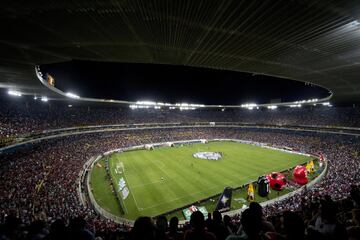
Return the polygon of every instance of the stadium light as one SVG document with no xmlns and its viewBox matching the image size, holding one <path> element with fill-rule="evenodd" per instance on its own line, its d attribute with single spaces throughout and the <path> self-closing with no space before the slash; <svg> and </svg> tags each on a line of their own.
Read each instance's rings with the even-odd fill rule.
<svg viewBox="0 0 360 240">
<path fill-rule="evenodd" d="M 37 96 L 34 96 L 34 100 L 37 100 Z"/>
<path fill-rule="evenodd" d="M 331 107 L 332 105 L 331 106 L 330 102 L 326 102 L 322 103 L 323 106 L 327 106 Z"/>
<path fill-rule="evenodd" d="M 291 108 L 297 108 L 295 107 L 299 108 L 303 106 L 300 104 L 293 104 L 288 106 Z"/>
<path fill-rule="evenodd" d="M 67 97 L 75 99 L 79 99 L 81 97 L 73 93 L 69 92 L 65 94 Z"/>
<path fill-rule="evenodd" d="M 147 105 L 129 105 L 129 108 L 134 109 L 148 109 L 151 107 Z"/>
<path fill-rule="evenodd" d="M 73 105 L 68 105 L 69 108 L 73 107 L 71 106 Z"/>
<path fill-rule="evenodd" d="M 206 106 L 203 104 L 199 104 L 181 103 L 176 103 L 174 104 L 161 102 L 145 101 L 136 101 L 135 104 L 131 104 L 134 106 L 140 106 L 136 108 L 147 108 L 161 109 L 161 107 L 166 106 L 170 108 L 171 109 L 180 108 L 178 109 L 182 108 L 182 110 L 189 110 L 193 108 L 197 108 L 204 107 Z M 134 109 L 135 109 L 135 107 L 130 107 Z M 144 107 L 147 106 L 149 107 Z"/>
<path fill-rule="evenodd" d="M 252 108 L 259 106 L 255 103 L 246 103 L 241 105 L 242 108 L 246 108 L 250 110 L 254 109 Z"/>
<path fill-rule="evenodd" d="M 8 94 L 12 96 L 22 97 L 20 96 L 22 96 L 21 92 L 13 90 L 8 90 Z"/>
<path fill-rule="evenodd" d="M 205 107 L 205 105 L 203 104 L 197 104 L 181 103 L 177 103 L 174 105 L 180 108 L 182 107 L 183 108 L 192 108 Z M 186 110 L 188 109 L 183 109 Z"/>
<path fill-rule="evenodd" d="M 278 108 L 277 107 L 276 105 L 275 105 L 271 105 L 266 108 L 273 110 Z"/>
<path fill-rule="evenodd" d="M 310 103 L 314 103 L 318 102 L 319 99 L 315 98 L 312 99 L 304 100 L 295 101 L 294 103 L 297 104 L 303 104 Z"/>
<path fill-rule="evenodd" d="M 356 27 L 360 25 L 360 22 L 357 20 L 355 20 L 349 23 L 349 24 Z"/>
<path fill-rule="evenodd" d="M 136 104 L 141 105 L 156 105 L 156 102 L 150 101 L 137 101 Z"/>
<path fill-rule="evenodd" d="M 41 99 L 41 101 L 46 102 L 48 102 L 48 98 L 45 96 L 44 95 Z"/>
<path fill-rule="evenodd" d="M 191 107 L 181 107 L 179 108 L 182 112 L 182 110 L 194 110 L 197 108 Z"/>
</svg>

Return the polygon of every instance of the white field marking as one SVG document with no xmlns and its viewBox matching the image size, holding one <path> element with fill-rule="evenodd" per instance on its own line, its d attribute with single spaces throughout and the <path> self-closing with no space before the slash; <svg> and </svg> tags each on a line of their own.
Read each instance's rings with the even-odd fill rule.
<svg viewBox="0 0 360 240">
<path fill-rule="evenodd" d="M 165 172 L 167 171 L 165 171 L 155 163 L 154 162 L 151 158 L 149 158 L 152 163 L 158 168 L 170 179 L 171 179 L 170 176 Z M 157 162 L 160 160 L 156 160 Z"/>
<path fill-rule="evenodd" d="M 125 210 L 126 215 L 128 212 L 125 202 L 125 199 L 123 199 L 122 202 L 124 206 Z"/>
<path fill-rule="evenodd" d="M 141 206 L 140 208 L 133 193 L 132 192 L 133 187 L 130 186 L 128 179 L 125 173 L 125 172 L 124 170 L 124 175 L 126 179 L 127 184 L 132 197 L 134 200 L 134 202 L 138 211 L 143 211 L 143 209 Z M 132 168 L 135 170 L 133 171 L 139 172 L 135 166 L 132 162 L 131 160 L 127 162 L 131 163 L 129 162 L 131 162 Z"/>
<path fill-rule="evenodd" d="M 133 185 L 132 188 L 139 188 L 143 187 L 147 185 L 155 185 L 161 183 L 166 183 L 167 179 L 175 181 L 175 179 L 179 179 L 184 177 L 182 176 L 176 176 L 178 177 L 173 177 L 163 180 L 159 180 L 142 184 Z M 277 168 L 273 168 L 266 171 L 268 172 L 272 172 L 272 171 L 277 169 L 279 167 L 275 167 Z M 240 180 L 245 178 L 243 177 L 242 177 L 235 180 L 230 183 Z M 202 179 L 204 179 L 201 177 L 197 177 L 199 178 L 194 178 L 195 180 Z M 279 166 L 281 169 L 283 165 L 285 165 L 284 166 L 288 164 L 283 164 Z M 251 176 L 253 175 L 248 175 Z"/>
<path fill-rule="evenodd" d="M 162 203 L 157 204 L 144 208 L 141 209 L 145 210 L 151 208 L 153 208 L 160 205 L 171 202 L 184 198 L 191 196 L 200 194 L 201 193 L 206 193 L 203 191 L 197 191 L 199 192 L 194 192 L 185 196 L 180 197 L 171 199 L 172 200 L 162 202 Z M 254 176 L 258 175 L 256 174 L 252 174 L 247 176 L 236 179 L 238 180 L 233 180 L 226 182 L 228 184 L 236 182 L 240 180 L 241 179 L 245 179 Z M 212 189 L 219 187 L 220 186 L 212 186 L 214 187 L 207 188 L 207 190 Z"/>
<path fill-rule="evenodd" d="M 155 181 L 142 184 L 133 185 L 132 188 L 139 188 L 143 187 L 147 185 L 154 185 L 164 183 L 170 182 L 167 180 L 174 181 L 177 179 L 181 179 L 185 177 L 183 176 L 178 175 L 180 176 L 178 176 L 165 178 L 164 180 L 159 180 Z M 204 180 L 204 178 L 202 177 L 192 177 L 193 180 Z M 240 179 L 242 179 L 241 177 Z"/>
<path fill-rule="evenodd" d="M 168 201 L 165 201 L 154 205 L 148 206 L 150 207 L 140 208 L 143 209 L 139 211 L 142 211 L 156 207 L 164 204 L 168 203 L 184 198 L 191 196 L 196 195 L 203 193 L 205 193 L 204 191 L 200 191 L 198 192 L 192 193 L 185 196 L 180 197 L 172 199 Z M 249 178 L 255 176 L 259 175 L 257 174 L 250 174 L 252 175 L 248 175 L 245 177 L 237 178 L 239 179 L 231 181 L 225 182 L 228 184 L 236 182 L 240 180 L 241 179 Z M 273 168 L 271 169 L 270 169 L 266 172 L 270 172 L 279 168 Z M 215 186 L 213 187 L 207 188 L 208 190 L 211 189 L 218 187 L 219 186 Z"/>
<path fill-rule="evenodd" d="M 133 185 L 132 188 L 137 188 L 142 187 L 147 185 L 151 185 L 155 184 L 153 185 L 160 183 L 165 183 L 165 182 L 167 179 L 167 178 L 163 180 L 159 180 L 155 181 L 142 184 Z M 159 171 L 161 171 L 166 174 L 169 178 L 169 179 L 174 180 L 172 179 L 182 178 L 182 176 L 174 177 L 170 178 L 169 176 L 169 175 L 162 169 L 166 167 L 164 162 L 163 164 L 163 162 L 158 160 L 154 160 L 157 164 L 157 162 L 161 163 L 162 166 L 154 164 L 161 170 Z"/>
<path fill-rule="evenodd" d="M 122 202 L 124 206 L 125 210 L 125 213 L 129 213 L 128 212 L 125 202 L 125 199 L 123 199 Z M 114 164 L 114 161 L 111 162 L 111 167 L 113 171 L 115 169 L 116 171 L 116 168 L 113 168 Z M 116 175 L 114 175 L 114 178 L 116 179 L 115 186 L 118 181 L 118 176 Z M 117 155 L 115 160 L 118 161 L 120 160 L 118 158 Z M 116 194 L 118 194 L 117 192 Z"/>
<path fill-rule="evenodd" d="M 134 200 L 134 202 L 139 212 L 140 210 L 140 209 L 134 196 L 131 190 L 131 188 L 127 177 L 125 173 L 125 166 L 124 164 L 123 174 L 126 180 L 128 187 L 130 193 Z M 124 204 L 125 206 L 125 199 L 123 199 Z M 131 162 L 130 160 L 129 162 Z"/>
<path fill-rule="evenodd" d="M 137 204 L 134 196 L 133 195 L 132 193 L 132 195 L 134 199 L 136 205 L 139 211 L 142 211 L 149 208 L 150 207 L 144 208 L 139 208 Z M 162 169 L 157 165 L 155 163 L 155 167 L 156 166 L 170 179 L 171 179 L 169 175 Z M 152 161 L 150 157 L 150 161 L 154 164 L 153 159 Z M 130 186 L 128 183 L 129 187 L 130 187 Z M 136 169 L 135 167 L 134 169 Z M 173 199 L 172 201 L 174 201 Z M 152 206 L 151 208 L 153 208 Z"/>
<path fill-rule="evenodd" d="M 164 180 L 160 180 L 146 183 L 144 184 L 140 184 L 134 185 L 132 186 L 133 190 L 135 188 L 139 188 L 147 185 L 151 185 L 154 184 L 154 185 L 159 183 L 163 183 L 167 180 L 165 178 Z"/>
<path fill-rule="evenodd" d="M 124 200 L 123 203 L 125 208 L 125 212 L 127 215 L 128 211 Z"/>
<path fill-rule="evenodd" d="M 143 211 L 144 210 L 153 208 L 161 205 L 175 201 L 183 198 L 187 198 L 187 197 L 196 195 L 201 194 L 206 192 L 202 191 L 197 191 L 199 192 L 194 192 L 185 196 L 180 197 L 171 199 L 171 200 L 159 203 L 145 208 L 141 208 L 144 209 L 140 211 Z M 208 189 L 213 189 L 218 187 L 220 186 L 214 186 L 206 189 L 210 190 Z M 246 177 L 240 178 L 241 179 L 249 177 L 256 175 L 258 174 L 253 174 L 251 175 L 250 175 Z M 237 180 L 235 181 L 229 181 L 229 183 L 237 182 Z"/>
<path fill-rule="evenodd" d="M 134 195 L 131 190 L 131 194 L 137 207 L 138 211 L 143 211 L 147 209 L 149 209 L 168 203 L 184 198 L 202 193 L 205 193 L 202 191 L 196 192 L 188 195 L 177 198 L 171 199 L 171 200 L 160 203 L 147 207 L 143 208 L 138 205 Z M 226 185 L 230 185 L 230 183 L 238 182 L 242 179 L 248 178 L 251 177 L 259 175 L 257 174 L 250 174 L 252 175 L 248 175 L 245 177 L 238 178 L 237 180 L 234 180 L 226 182 Z M 157 165 L 154 161 L 150 159 L 150 161 L 162 171 L 169 178 L 167 179 L 173 180 L 177 178 L 180 178 L 181 176 L 171 178 L 166 172 Z M 271 172 L 280 168 L 282 168 L 282 166 L 288 165 L 287 163 L 285 164 L 281 164 L 279 167 L 279 165 L 275 168 L 268 169 L 266 173 L 267 173 Z M 157 182 L 143 184 L 141 185 L 136 185 L 135 189 L 136 188 L 138 188 L 142 186 L 154 184 L 154 185 L 159 183 L 163 181 L 155 181 Z M 133 168 L 138 172 L 139 172 L 135 166 L 131 163 Z M 129 183 L 127 180 L 129 188 L 130 190 L 134 187 L 130 187 Z M 212 189 L 217 187 L 219 186 L 216 186 L 212 187 L 206 189 Z M 196 178 L 199 179 L 203 179 L 201 178 Z M 256 180 L 257 179 L 253 180 L 256 181 Z"/>
<path fill-rule="evenodd" d="M 139 210 L 143 208 L 139 208 L 139 207 L 135 198 L 131 190 L 132 189 L 126 176 L 125 171 L 124 172 L 124 176 L 126 179 L 127 184 L 129 189 L 129 193 L 130 192 L 132 197 L 133 197 L 135 204 L 138 210 L 138 211 L 142 211 L 141 210 Z"/>
<path fill-rule="evenodd" d="M 160 160 L 154 160 L 154 161 L 159 164 L 158 168 L 162 169 L 165 168 L 165 164 L 161 161 Z M 160 166 L 161 165 L 161 166 Z"/>
</svg>

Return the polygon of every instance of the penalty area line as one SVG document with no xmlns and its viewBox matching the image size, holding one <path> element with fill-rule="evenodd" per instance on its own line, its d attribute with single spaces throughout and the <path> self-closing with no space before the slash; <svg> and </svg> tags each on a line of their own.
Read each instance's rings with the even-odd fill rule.
<svg viewBox="0 0 360 240">
<path fill-rule="evenodd" d="M 139 207 L 137 202 L 135 198 L 133 193 L 132 192 L 132 188 L 129 183 L 128 179 L 126 175 L 125 170 L 123 171 L 124 175 L 125 179 L 126 177 L 126 181 L 130 190 L 130 193 L 134 201 L 136 207 L 138 211 L 142 211 L 143 208 Z"/>
<path fill-rule="evenodd" d="M 113 167 L 114 163 L 111 163 L 111 170 L 109 171 L 113 170 L 116 174 L 114 175 L 113 173 L 114 179 L 116 179 L 118 183 L 119 178 L 118 180 L 116 168 Z M 123 210 L 125 210 L 125 214 L 129 213 L 128 212 L 125 202 L 125 198 L 124 200 L 123 198 L 121 202 L 123 203 L 125 209 Z M 117 157 L 119 156 L 116 156 L 116 162 L 120 161 L 121 160 Z M 124 175 L 125 175 L 124 169 L 123 171 Z M 117 195 L 119 195 L 118 193 Z M 125 177 L 126 179 L 126 176 Z"/>
</svg>

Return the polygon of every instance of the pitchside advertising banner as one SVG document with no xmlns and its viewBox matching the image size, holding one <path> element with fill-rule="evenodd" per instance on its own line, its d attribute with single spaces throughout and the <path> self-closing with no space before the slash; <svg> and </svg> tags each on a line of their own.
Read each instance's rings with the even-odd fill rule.
<svg viewBox="0 0 360 240">
<path fill-rule="evenodd" d="M 229 211 L 231 206 L 232 190 L 232 188 L 228 187 L 226 187 L 223 192 L 218 202 L 215 210 L 217 210 L 221 212 Z M 190 207 L 183 210 L 183 214 L 186 220 L 190 220 L 191 214 L 194 212 L 198 211 L 202 212 L 206 220 L 207 218 L 208 212 L 206 208 L 203 206 L 190 206 Z"/>
<path fill-rule="evenodd" d="M 121 175 L 120 176 L 118 184 L 118 192 L 122 193 L 121 194 L 122 199 L 124 200 L 128 197 L 129 193 L 129 190 L 126 185 L 126 182 L 123 176 L 122 176 L 124 173 L 124 166 L 122 162 L 118 162 L 120 163 L 117 163 L 115 170 L 114 170 L 117 175 Z"/>
<path fill-rule="evenodd" d="M 207 219 L 208 213 L 207 209 L 203 206 L 190 206 L 190 207 L 183 210 L 183 214 L 186 220 L 190 220 L 191 214 L 194 212 L 198 211 L 202 212 L 205 218 L 206 219 Z"/>
</svg>

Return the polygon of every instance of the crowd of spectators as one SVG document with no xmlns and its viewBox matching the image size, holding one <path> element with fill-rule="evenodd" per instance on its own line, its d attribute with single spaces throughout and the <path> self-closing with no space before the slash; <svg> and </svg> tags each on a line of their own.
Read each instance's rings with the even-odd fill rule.
<svg viewBox="0 0 360 240">
<path fill-rule="evenodd" d="M 274 227 L 272 236 L 285 237 L 286 238 L 285 220 L 302 222 L 307 229 L 314 228 L 314 235 L 326 236 L 327 231 L 338 231 L 337 226 L 341 226 L 339 232 L 344 236 L 348 233 L 358 233 L 359 205 L 355 205 L 359 193 L 354 186 L 360 183 L 359 141 L 357 137 L 324 134 L 287 132 L 282 130 L 247 130 L 235 128 L 189 128 L 118 131 L 78 135 L 43 141 L 1 154 L 0 171 L 0 239 L 55 239 L 60 236 L 59 231 L 68 234 L 66 238 L 91 239 L 95 236 L 107 239 L 113 236 L 136 239 L 141 239 L 139 234 L 154 230 L 157 238 L 141 238 L 145 239 L 160 239 L 159 234 L 165 239 L 199 239 L 197 234 L 203 234 L 204 239 L 223 239 L 230 234 L 241 234 L 242 230 L 250 236 L 252 233 L 247 232 L 246 221 L 257 221 L 250 213 L 246 213 L 222 220 L 215 212 L 212 221 L 221 225 L 226 223 L 227 234 L 219 236 L 215 230 L 211 230 L 210 223 L 205 224 L 198 212 L 192 219 L 191 226 L 185 225 L 184 229 L 178 230 L 174 227 L 176 220 L 171 220 L 173 227 L 167 228 L 167 220 L 153 226 L 151 218 L 140 218 L 129 234 L 129 226 L 116 224 L 97 215 L 90 206 L 83 206 L 80 202 L 76 189 L 78 176 L 85 162 L 91 157 L 113 149 L 149 143 L 193 139 L 232 138 L 248 140 L 295 148 L 305 152 L 314 153 L 322 152 L 329 162 L 329 171 L 324 180 L 311 189 L 263 209 L 263 218 L 267 217 Z M 351 231 L 342 231 L 346 227 L 354 227 Z M 354 221 L 349 215 L 349 211 L 353 211 Z M 331 212 L 332 216 L 324 215 L 324 208 L 326 208 L 325 214 Z M 230 239 L 243 239 L 237 235 Z M 214 233 L 202 233 L 206 230 Z M 331 225 L 335 221 L 337 225 Z"/>
<path fill-rule="evenodd" d="M 341 107 L 331 107 L 319 105 L 300 108 L 281 107 L 274 110 L 263 108 L 250 110 L 241 108 L 237 109 L 203 109 L 199 109 L 186 111 L 163 109 L 138 109 L 132 110 L 126 106 L 100 106 L 94 105 L 90 106 L 80 104 L 51 101 L 46 103 L 32 100 L 28 101 L 21 99 L 11 99 L 3 98 L 0 110 L 0 141 L 9 138 L 15 138 L 30 134 L 38 133 L 45 130 L 94 125 L 124 124 L 145 123 L 174 123 L 205 122 L 236 122 L 258 124 L 305 125 L 335 126 L 360 127 L 360 108 L 355 106 Z"/>
</svg>

